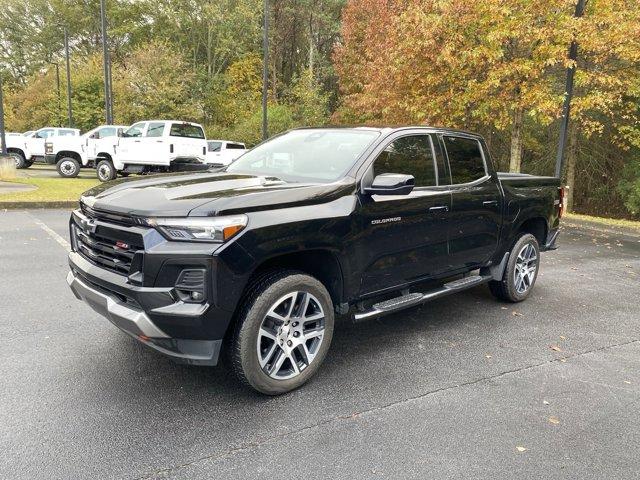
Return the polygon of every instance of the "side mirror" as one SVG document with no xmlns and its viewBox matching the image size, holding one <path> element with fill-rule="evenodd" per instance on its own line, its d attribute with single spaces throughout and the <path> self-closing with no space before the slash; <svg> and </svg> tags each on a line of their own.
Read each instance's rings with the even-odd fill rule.
<svg viewBox="0 0 640 480">
<path fill-rule="evenodd" d="M 375 177 L 371 185 L 371 186 L 365 188 L 365 192 L 371 195 L 406 195 L 410 193 L 415 186 L 415 179 L 412 175 L 389 173 L 385 173 Z"/>
</svg>

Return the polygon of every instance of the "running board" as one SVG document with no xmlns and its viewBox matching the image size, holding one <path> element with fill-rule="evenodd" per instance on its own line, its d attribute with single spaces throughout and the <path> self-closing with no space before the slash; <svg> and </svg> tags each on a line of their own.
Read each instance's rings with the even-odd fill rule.
<svg viewBox="0 0 640 480">
<path fill-rule="evenodd" d="M 360 322 L 372 318 L 381 316 L 423 303 L 488 282 L 492 280 L 492 275 L 484 276 L 470 276 L 449 282 L 434 290 L 424 293 L 415 292 L 388 300 L 374 304 L 371 309 L 354 313 L 354 322 Z"/>
</svg>

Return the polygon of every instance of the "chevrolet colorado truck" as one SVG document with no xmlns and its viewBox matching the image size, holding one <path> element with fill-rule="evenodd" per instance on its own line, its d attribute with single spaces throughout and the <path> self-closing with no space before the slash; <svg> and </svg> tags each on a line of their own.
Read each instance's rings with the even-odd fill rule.
<svg viewBox="0 0 640 480">
<path fill-rule="evenodd" d="M 84 193 L 70 220 L 71 249 L 67 281 L 76 296 L 133 338 L 181 363 L 216 366 L 222 353 L 242 381 L 262 393 L 273 395 L 296 389 L 316 373 L 330 348 L 336 315 L 350 314 L 356 322 L 380 316 L 486 283 L 498 299 L 516 303 L 530 296 L 539 271 L 540 252 L 555 248 L 563 206 L 563 191 L 558 178 L 496 173 L 482 137 L 455 130 L 421 127 L 399 128 L 327 128 L 291 130 L 258 145 L 221 171 L 153 176 L 142 180 L 124 179 L 101 185 Z"/>
</svg>

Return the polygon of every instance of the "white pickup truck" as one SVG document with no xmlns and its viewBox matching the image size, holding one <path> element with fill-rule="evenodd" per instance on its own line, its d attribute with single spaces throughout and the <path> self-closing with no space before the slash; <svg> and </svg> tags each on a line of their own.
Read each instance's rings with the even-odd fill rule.
<svg viewBox="0 0 640 480">
<path fill-rule="evenodd" d="M 102 181 L 108 181 L 116 178 L 118 173 L 126 175 L 133 173 L 141 174 L 153 172 L 186 171 L 194 171 L 205 170 L 209 167 L 205 163 L 207 144 L 202 126 L 198 124 L 174 120 L 149 120 L 135 123 L 119 137 L 113 155 L 101 156 L 97 159 L 97 176 Z"/>
<path fill-rule="evenodd" d="M 224 140 L 207 140 L 207 146 L 208 144 L 206 159 L 206 163 L 215 167 L 220 167 L 227 166 L 244 153 L 247 151 L 246 147 L 244 143 Z"/>
<path fill-rule="evenodd" d="M 128 127 L 120 125 L 101 125 L 80 136 L 57 136 L 48 138 L 45 143 L 45 162 L 55 165 L 60 176 L 69 178 L 77 176 L 82 167 L 91 167 L 95 166 L 97 159 L 112 154 L 114 150 L 114 145 L 118 143 L 118 139 Z"/>
<path fill-rule="evenodd" d="M 70 128 L 44 127 L 27 135 L 6 137 L 7 153 L 14 157 L 18 169 L 28 168 L 36 161 L 44 161 L 45 151 L 45 141 L 50 138 L 56 136 L 80 136 L 80 130 Z"/>
</svg>

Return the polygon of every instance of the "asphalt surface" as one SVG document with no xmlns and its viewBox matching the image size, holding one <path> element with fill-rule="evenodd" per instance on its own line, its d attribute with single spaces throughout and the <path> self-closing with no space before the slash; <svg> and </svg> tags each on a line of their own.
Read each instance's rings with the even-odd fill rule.
<svg viewBox="0 0 640 480">
<path fill-rule="evenodd" d="M 606 234 L 573 228 L 563 231 L 560 250 L 543 254 L 541 274 L 532 297 L 515 306 L 494 301 L 484 286 L 382 319 L 355 325 L 343 319 L 337 326 L 329 356 L 317 377 L 297 392 L 271 399 L 241 388 L 225 369 L 180 366 L 142 347 L 73 297 L 64 280 L 67 272 L 65 244 L 68 212 L 39 210 L 0 212 L 0 478 L 168 478 L 191 479 L 390 478 L 394 479 L 505 478 L 638 478 L 640 466 L 640 237 Z"/>
</svg>

